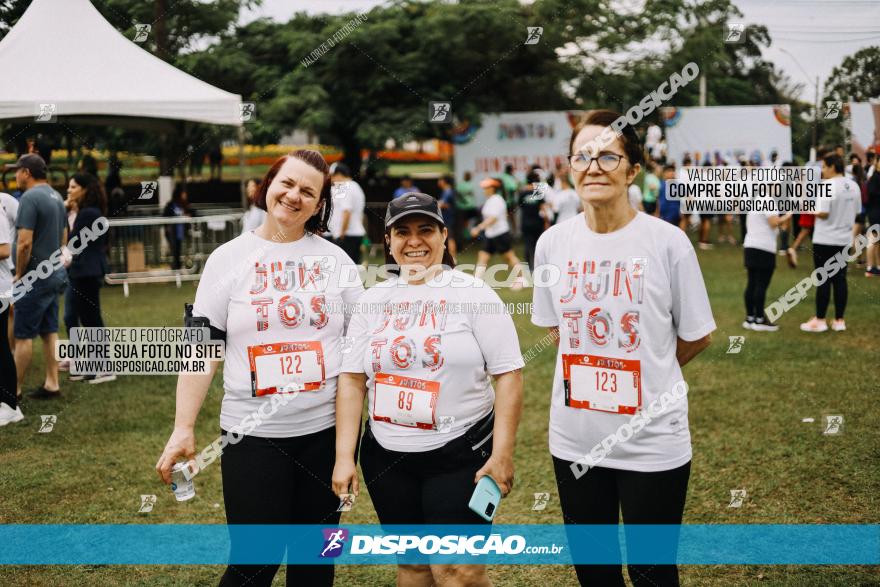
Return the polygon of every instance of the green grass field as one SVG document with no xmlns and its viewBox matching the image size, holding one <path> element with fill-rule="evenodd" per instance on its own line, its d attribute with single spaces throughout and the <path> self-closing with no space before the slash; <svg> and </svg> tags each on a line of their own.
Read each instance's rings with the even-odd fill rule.
<svg viewBox="0 0 880 587">
<path fill-rule="evenodd" d="M 690 388 L 690 422 L 695 452 L 684 523 L 880 523 L 880 413 L 873 401 L 880 397 L 876 373 L 880 327 L 880 280 L 868 280 L 851 265 L 847 332 L 812 335 L 800 332 L 797 325 L 813 315 L 813 294 L 781 319 L 780 333 L 757 333 L 741 330 L 744 277 L 739 246 L 698 252 L 718 326 L 712 346 L 684 369 Z M 24 401 L 25 422 L 0 429 L 0 523 L 101 523 L 134 524 L 224 522 L 219 466 L 212 466 L 196 478 L 197 498 L 178 504 L 153 469 L 173 425 L 175 378 L 167 377 L 120 377 L 116 382 L 94 386 L 63 381 L 64 398 L 53 402 Z M 516 455 L 517 487 L 500 509 L 497 523 L 561 523 L 547 440 L 548 409 L 554 357 L 552 347 L 534 358 L 525 369 L 525 405 Z M 217 585 L 222 566 L 141 566 L 31 567 L 0 568 L 0 585 Z M 878 567 L 682 566 L 683 585 L 773 585 L 822 586 L 880 585 Z M 134 285 L 127 300 L 118 286 L 103 290 L 104 319 L 109 326 L 179 326 L 183 302 L 194 298 L 195 284 L 185 284 L 179 289 L 172 285 Z M 576 585 L 572 568 L 549 565 L 493 567 L 489 573 L 496 585 Z M 342 566 L 337 568 L 337 586 L 388 585 L 395 583 L 393 566 Z M 216 438 L 222 387 L 217 376 L 199 419 L 197 433 L 199 448 Z M 802 255 L 802 267 L 793 271 L 780 261 L 769 294 L 773 300 L 807 274 L 808 255 Z M 524 353 L 546 334 L 522 315 L 515 317 Z M 366 490 L 353 511 L 343 517 L 343 523 L 377 523 Z M 823 415 L 842 414 L 846 420 L 843 435 L 822 435 Z M 552 500 L 544 512 L 531 512 L 533 492 L 549 492 Z M 40 413 L 58 415 L 53 433 L 37 434 Z M 159 499 L 152 513 L 137 514 L 141 494 L 156 494 Z M 746 489 L 749 496 L 741 509 L 728 508 L 731 489 Z M 42 361 L 39 352 L 28 376 L 27 389 L 38 385 Z M 728 336 L 745 335 L 741 354 L 727 354 Z M 531 291 L 500 293 L 506 301 L 530 302 Z M 274 584 L 284 585 L 282 568 Z M 473 262 L 466 253 L 460 262 Z"/>
</svg>

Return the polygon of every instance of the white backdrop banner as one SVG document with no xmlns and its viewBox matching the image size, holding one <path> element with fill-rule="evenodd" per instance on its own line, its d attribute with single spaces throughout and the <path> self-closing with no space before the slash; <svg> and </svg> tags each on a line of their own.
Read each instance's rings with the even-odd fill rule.
<svg viewBox="0 0 880 587">
<path fill-rule="evenodd" d="M 880 151 L 880 102 L 875 103 L 848 103 L 852 139 L 852 151 L 860 155 L 864 162 L 866 150 L 873 147 L 874 151 Z"/>
<path fill-rule="evenodd" d="M 679 166 L 685 155 L 689 155 L 695 165 L 718 165 L 722 161 L 732 165 L 741 157 L 760 163 L 769 163 L 770 152 L 777 151 L 779 163 L 792 160 L 790 109 L 788 105 L 763 105 L 759 106 L 666 107 L 662 111 L 665 127 L 668 158 Z"/>
<path fill-rule="evenodd" d="M 464 124 L 456 128 L 453 140 L 456 180 L 460 182 L 465 171 L 471 171 L 475 184 L 485 177 L 496 176 L 503 172 L 506 165 L 511 164 L 517 177 L 522 178 L 535 162 L 547 171 L 553 171 L 558 163 L 566 163 L 571 130 L 582 112 L 576 111 L 541 111 L 492 114 L 483 116 L 480 126 Z M 481 189 L 476 188 L 477 202 L 482 201 Z"/>
</svg>

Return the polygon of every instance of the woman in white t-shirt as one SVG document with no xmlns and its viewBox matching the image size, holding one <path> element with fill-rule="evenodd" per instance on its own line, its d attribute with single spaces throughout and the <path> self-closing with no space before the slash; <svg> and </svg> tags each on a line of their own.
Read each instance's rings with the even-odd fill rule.
<svg viewBox="0 0 880 587">
<path fill-rule="evenodd" d="M 791 213 L 781 216 L 758 213 L 749 213 L 746 218 L 746 236 L 744 240 L 744 262 L 747 272 L 747 283 L 744 295 L 746 310 L 746 320 L 742 323 L 743 328 L 758 331 L 778 331 L 778 325 L 771 322 L 764 312 L 767 290 L 775 270 L 777 243 L 779 227 L 786 227 L 792 217 Z"/>
<path fill-rule="evenodd" d="M 335 404 L 337 380 L 342 364 L 342 341 L 349 308 L 363 291 L 355 266 L 339 247 L 318 236 L 326 227 L 332 204 L 329 168 L 318 151 L 298 150 L 279 159 L 269 170 L 255 198 L 256 206 L 268 210 L 263 225 L 220 246 L 210 255 L 200 281 L 192 314 L 209 322 L 213 338 L 225 339 L 224 392 L 220 416 L 223 489 L 227 524 L 317 524 L 333 526 L 339 523 L 338 500 L 330 488 L 335 451 Z M 218 364 L 214 361 L 208 374 L 181 374 L 178 380 L 175 428 L 156 467 L 164 482 L 170 483 L 171 468 L 180 457 L 191 461 L 196 455 L 195 422 Z M 270 585 L 279 565 L 229 565 L 220 585 Z M 332 585 L 333 565 L 310 566 L 288 566 L 287 575 L 307 585 Z M 239 548 L 246 550 L 246 536 L 231 534 L 233 557 Z M 271 555 L 282 560 L 286 545 L 279 543 Z M 197 463 L 200 468 L 217 457 L 201 455 Z"/>
<path fill-rule="evenodd" d="M 576 191 L 572 188 L 569 177 L 567 172 L 559 176 L 560 188 L 553 194 L 552 206 L 555 213 L 555 223 L 558 224 L 575 216 L 581 211 L 581 203 Z"/>
<path fill-rule="evenodd" d="M 360 446 L 360 460 L 364 478 L 381 524 L 486 524 L 468 505 L 478 479 L 488 474 L 506 496 L 514 484 L 513 452 L 522 403 L 522 360 L 515 326 L 496 293 L 482 281 L 450 268 L 455 263 L 443 245 L 448 235 L 437 200 L 423 193 L 410 193 L 389 203 L 386 219 L 386 263 L 399 266 L 399 275 L 368 290 L 360 299 L 347 333 L 353 342 L 352 351 L 345 355 L 337 402 L 337 459 L 333 475 L 333 488 L 339 495 L 359 492 L 355 456 L 364 398 L 368 397 L 368 421 Z M 485 565 L 398 565 L 398 585 L 488 585 Z"/>
<path fill-rule="evenodd" d="M 10 423 L 21 421 L 24 417 L 19 406 L 16 394 L 17 372 L 13 354 L 9 343 L 8 326 L 12 301 L 13 274 L 8 260 L 12 253 L 12 232 L 0 206 L 0 426 L 4 426 Z"/>
<path fill-rule="evenodd" d="M 640 170 L 643 153 L 634 129 L 626 125 L 617 137 L 610 126 L 622 115 L 606 110 L 591 111 L 573 130 L 570 144 L 572 173 L 585 212 L 546 231 L 537 244 L 536 266 L 551 265 L 561 268 L 561 277 L 550 285 L 535 285 L 532 323 L 549 328 L 558 339 L 559 349 L 552 392 L 549 440 L 565 524 L 618 525 L 621 509 L 626 530 L 630 524 L 681 524 L 686 495 L 691 457 L 686 390 L 680 368 L 708 346 L 715 325 L 695 252 L 686 235 L 676 227 L 630 207 L 626 190 Z M 675 565 L 630 565 L 628 571 L 634 585 L 677 585 L 678 575 Z M 623 584 L 621 564 L 575 565 L 582 585 Z M 571 551 L 586 552 L 596 546 L 576 539 L 576 529 L 570 529 Z M 675 551 L 675 540 L 651 546 L 667 549 L 660 557 Z M 603 538 L 617 544 L 617 531 Z"/>
<path fill-rule="evenodd" d="M 511 271 L 511 290 L 517 290 L 522 289 L 523 285 L 519 264 L 520 262 L 513 249 L 511 229 L 508 220 L 508 210 L 506 200 L 499 192 L 504 191 L 502 180 L 495 178 L 486 178 L 480 184 L 487 198 L 481 210 L 482 221 L 471 230 L 471 236 L 476 239 L 482 233 L 484 237 L 483 248 L 479 251 L 474 276 L 479 279 L 483 277 L 492 255 L 501 253 Z M 491 276 L 495 276 L 494 271 Z"/>
</svg>

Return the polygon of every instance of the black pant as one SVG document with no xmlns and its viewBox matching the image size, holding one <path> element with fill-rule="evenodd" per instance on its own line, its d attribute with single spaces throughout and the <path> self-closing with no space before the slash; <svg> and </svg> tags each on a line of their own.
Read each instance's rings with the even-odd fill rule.
<svg viewBox="0 0 880 587">
<path fill-rule="evenodd" d="M 459 437 L 440 448 L 424 452 L 401 452 L 387 450 L 378 443 L 367 425 L 361 444 L 360 461 L 365 481 L 381 524 L 488 524 L 467 506 L 475 488 L 474 476 L 490 457 L 492 438 L 476 450 L 472 449 L 473 442 L 464 437 Z"/>
<path fill-rule="evenodd" d="M 69 286 L 73 288 L 71 296 L 74 304 L 75 312 L 78 318 L 80 325 L 84 327 L 103 327 L 104 325 L 101 314 L 100 303 L 100 292 L 102 277 L 83 277 L 81 278 L 71 278 Z"/>
<path fill-rule="evenodd" d="M 747 283 L 744 295 L 746 315 L 755 318 L 765 318 L 764 311 L 767 291 L 775 269 L 775 255 L 766 251 L 747 247 L 744 252 L 747 275 Z"/>
<path fill-rule="evenodd" d="M 340 500 L 332 491 L 331 480 L 335 459 L 335 427 L 323 431 L 298 437 L 282 438 L 243 437 L 237 444 L 228 444 L 224 450 L 221 461 L 224 499 L 228 524 L 314 524 L 337 526 L 341 515 L 336 511 Z M 246 565 L 230 564 L 220 582 L 221 587 L 238 586 L 258 587 L 271 585 L 279 565 Z M 287 565 L 286 586 L 332 586 L 334 574 L 334 565 Z M 278 556 L 279 560 L 288 545 L 278 544 Z M 234 553 L 238 545 L 233 541 L 231 548 Z"/>
<path fill-rule="evenodd" d="M 817 287 L 816 296 L 816 317 L 822 319 L 826 317 L 827 310 L 831 296 L 832 286 L 834 294 L 835 315 L 836 319 L 843 319 L 847 303 L 848 293 L 848 286 L 846 277 L 847 269 L 847 258 L 844 254 L 841 268 L 832 276 L 829 275 L 828 279 L 821 285 Z M 824 265 L 827 261 L 843 250 L 847 245 L 842 246 L 817 244 L 813 243 L 813 252 L 814 266 L 817 268 Z"/>
<path fill-rule="evenodd" d="M 540 231 L 536 232 L 523 230 L 522 236 L 524 242 L 525 258 L 530 270 L 534 272 L 534 257 L 536 245 L 538 240 L 541 235 Z"/>
<path fill-rule="evenodd" d="M 172 250 L 172 269 L 178 270 L 182 268 L 181 257 L 182 250 L 183 240 L 174 238 L 170 240 Z"/>
<path fill-rule="evenodd" d="M 336 242 L 352 260 L 356 264 L 361 264 L 361 245 L 364 238 L 360 236 L 343 236 Z"/>
<path fill-rule="evenodd" d="M 0 314 L 0 403 L 5 403 L 13 409 L 17 409 L 17 372 L 13 354 L 11 350 L 8 338 L 8 319 L 11 306 L 7 306 Z"/>
<path fill-rule="evenodd" d="M 681 524 L 690 472 L 690 462 L 675 469 L 657 472 L 641 472 L 595 467 L 576 480 L 570 467 L 572 463 L 553 457 L 556 479 L 565 524 L 592 524 L 615 525 L 619 523 L 619 511 L 622 511 L 624 524 Z M 631 565 L 626 570 L 635 587 L 662 587 L 679 585 L 677 565 Z M 625 586 L 621 564 L 603 565 L 574 565 L 580 585 L 599 586 Z"/>
</svg>

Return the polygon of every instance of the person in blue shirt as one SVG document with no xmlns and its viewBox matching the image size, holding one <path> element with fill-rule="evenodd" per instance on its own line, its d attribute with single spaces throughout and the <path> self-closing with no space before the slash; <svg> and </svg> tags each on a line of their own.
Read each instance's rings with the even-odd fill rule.
<svg viewBox="0 0 880 587">
<path fill-rule="evenodd" d="M 393 194 L 392 200 L 409 193 L 417 192 L 418 190 L 414 185 L 412 180 L 410 176 L 403 176 L 400 181 L 401 182 L 400 187 L 397 188 Z"/>
<path fill-rule="evenodd" d="M 681 203 L 678 201 L 671 201 L 667 200 L 666 195 L 667 186 L 668 182 L 675 179 L 676 173 L 674 165 L 666 165 L 663 170 L 658 196 L 659 212 L 660 218 L 670 223 L 677 225 L 679 224 Z"/>
</svg>

